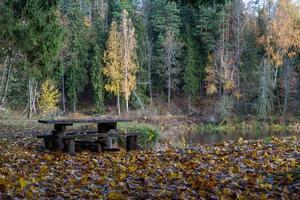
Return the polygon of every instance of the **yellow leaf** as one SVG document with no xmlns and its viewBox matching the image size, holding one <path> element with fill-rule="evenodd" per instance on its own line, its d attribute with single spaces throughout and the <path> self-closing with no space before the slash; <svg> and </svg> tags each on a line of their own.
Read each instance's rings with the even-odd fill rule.
<svg viewBox="0 0 300 200">
<path fill-rule="evenodd" d="M 48 172 L 48 167 L 46 165 L 42 165 L 40 169 L 40 172 L 43 173 L 43 174 Z"/>
<path fill-rule="evenodd" d="M 225 195 L 230 195 L 231 193 L 231 189 L 227 188 L 225 188 L 224 187 L 223 192 Z"/>
<path fill-rule="evenodd" d="M 288 174 L 287 177 L 290 182 L 292 182 L 293 181 L 292 174 Z"/>
<path fill-rule="evenodd" d="M 25 179 L 21 178 L 20 177 L 19 181 L 21 189 L 24 189 L 28 183 L 27 182 Z"/>
<path fill-rule="evenodd" d="M 123 199 L 120 193 L 114 192 L 112 192 L 108 194 L 108 199 L 111 200 L 118 200 Z"/>
</svg>

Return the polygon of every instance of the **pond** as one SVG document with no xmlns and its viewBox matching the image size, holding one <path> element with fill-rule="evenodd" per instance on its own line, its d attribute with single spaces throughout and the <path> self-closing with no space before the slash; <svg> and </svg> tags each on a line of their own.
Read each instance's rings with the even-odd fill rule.
<svg viewBox="0 0 300 200">
<path fill-rule="evenodd" d="M 225 141 L 232 140 L 239 140 L 237 139 L 242 138 L 245 140 L 267 139 L 274 136 L 277 137 L 291 136 L 295 136 L 300 135 L 300 133 L 289 131 L 278 131 L 274 132 L 270 131 L 265 131 L 259 130 L 261 131 L 251 132 L 200 132 L 186 132 L 184 135 L 185 142 L 188 144 L 210 144 L 221 143 Z"/>
</svg>

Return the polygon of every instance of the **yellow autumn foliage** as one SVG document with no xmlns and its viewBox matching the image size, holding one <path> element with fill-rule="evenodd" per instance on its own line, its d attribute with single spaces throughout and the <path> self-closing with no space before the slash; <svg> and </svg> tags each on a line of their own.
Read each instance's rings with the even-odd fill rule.
<svg viewBox="0 0 300 200">
<path fill-rule="evenodd" d="M 229 92 L 233 90 L 235 86 L 235 85 L 234 81 L 230 80 L 229 80 L 225 82 L 224 86 L 224 90 L 227 92 Z"/>
<path fill-rule="evenodd" d="M 113 20 L 111 27 L 109 37 L 107 43 L 107 49 L 104 54 L 104 58 L 105 66 L 103 69 L 103 74 L 107 77 L 109 78 L 105 86 L 105 90 L 113 93 L 116 95 L 121 93 L 121 90 L 123 82 L 123 76 L 121 62 L 121 50 L 120 41 L 119 43 L 120 38 L 119 34 L 117 30 L 117 23 Z"/>
<path fill-rule="evenodd" d="M 84 24 L 86 28 L 90 28 L 92 25 L 92 24 L 91 20 L 87 17 L 85 17 L 84 20 Z"/>
<path fill-rule="evenodd" d="M 53 82 L 49 80 L 46 80 L 42 85 L 39 99 L 38 103 L 40 111 L 45 115 L 45 114 L 49 114 L 57 110 L 58 103 L 60 98 L 60 95 L 58 90 L 55 86 Z"/>
<path fill-rule="evenodd" d="M 215 84 L 208 84 L 206 88 L 206 91 L 208 95 L 211 95 L 216 93 L 217 92 L 217 88 Z"/>
</svg>

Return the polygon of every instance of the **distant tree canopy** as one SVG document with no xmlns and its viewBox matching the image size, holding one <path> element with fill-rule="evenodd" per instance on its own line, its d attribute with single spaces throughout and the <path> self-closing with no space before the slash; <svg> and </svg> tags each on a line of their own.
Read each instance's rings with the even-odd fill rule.
<svg viewBox="0 0 300 200">
<path fill-rule="evenodd" d="M 255 114 L 264 119 L 271 114 L 287 112 L 299 105 L 300 93 L 300 8 L 299 1 L 286 0 L 270 1 L 261 0 L 245 2 L 242 0 L 65 0 L 1 0 L 0 8 L 0 111 L 7 108 L 29 110 L 29 115 L 44 109 L 37 101 L 43 92 L 42 83 L 50 79 L 53 83 L 53 91 L 59 91 L 61 111 L 75 111 L 86 106 L 97 112 L 131 110 L 138 108 L 144 109 L 152 101 L 158 111 L 177 112 L 183 113 L 188 111 L 193 112 L 210 106 L 216 115 L 225 116 L 232 114 Z M 118 109 L 112 109 L 116 102 Z"/>
<path fill-rule="evenodd" d="M 194 6 L 198 4 L 210 5 L 215 4 L 223 4 L 229 1 L 227 0 L 170 0 L 168 1 L 172 1 L 182 5 L 192 5 Z"/>
</svg>

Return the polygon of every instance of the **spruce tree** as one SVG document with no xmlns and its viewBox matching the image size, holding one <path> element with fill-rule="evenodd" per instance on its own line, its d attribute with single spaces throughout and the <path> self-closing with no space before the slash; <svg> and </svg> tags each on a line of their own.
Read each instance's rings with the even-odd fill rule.
<svg viewBox="0 0 300 200">
<path fill-rule="evenodd" d="M 1 9 L 6 8 L 4 17 L 7 18 L 6 25 L 2 26 L 3 18 L 0 16 L 1 29 L 0 33 L 3 39 L 11 40 L 4 46 L 7 46 L 11 56 L 14 56 L 14 52 L 18 52 L 18 56 L 22 56 L 24 69 L 28 80 L 27 84 L 28 96 L 27 114 L 29 116 L 36 111 L 36 101 L 39 82 L 43 80 L 46 77 L 51 76 L 53 70 L 54 62 L 61 48 L 64 32 L 59 20 L 60 14 L 58 8 L 59 1 L 55 0 L 54 1 L 32 0 L 23 0 L 11 1 L 12 0 L 1 3 Z"/>
<path fill-rule="evenodd" d="M 195 46 L 195 41 L 194 41 L 189 37 L 186 42 L 186 62 L 185 66 L 186 66 L 184 73 L 184 89 L 185 93 L 188 97 L 189 104 L 188 105 L 189 113 L 190 111 L 191 103 L 192 97 L 193 99 L 196 95 L 199 88 L 199 69 L 197 69 L 197 50 Z"/>
<path fill-rule="evenodd" d="M 85 16 L 80 6 L 80 2 L 74 1 L 71 1 L 67 10 L 66 16 L 68 20 L 67 34 L 68 42 L 68 46 L 66 66 L 67 70 L 66 71 L 67 83 L 66 81 L 67 90 L 67 94 L 71 103 L 73 112 L 77 112 L 77 106 L 79 95 L 84 89 L 87 83 L 88 83 L 87 78 L 87 71 L 86 67 L 88 62 L 87 59 L 88 58 L 87 51 L 87 41 L 85 40 L 87 35 L 87 31 L 89 27 L 86 27 L 84 20 Z"/>
<path fill-rule="evenodd" d="M 173 83 L 170 85 L 169 79 L 165 77 L 167 71 L 168 65 L 166 65 L 167 60 L 165 58 L 166 52 L 167 36 L 168 34 L 174 36 L 174 39 L 178 39 L 180 35 L 180 28 L 181 24 L 180 11 L 176 4 L 172 2 L 167 2 L 163 0 L 155 0 L 151 2 L 151 12 L 150 21 L 152 25 L 153 31 L 153 56 L 152 63 L 153 67 L 152 70 L 155 75 L 157 75 L 153 77 L 154 81 L 153 87 L 157 89 L 157 90 L 161 90 L 166 89 L 168 92 L 168 103 L 169 101 L 170 91 L 170 87 Z M 180 71 L 178 67 L 178 61 L 176 64 L 177 66 L 173 65 L 172 67 L 176 67 L 176 77 Z M 174 77 L 174 73 L 172 71 L 172 77 Z M 167 86 L 162 88 L 162 85 Z M 169 47 L 171 45 L 169 42 Z"/>
<path fill-rule="evenodd" d="M 92 64 L 91 75 L 94 93 L 94 99 L 96 106 L 96 110 L 98 114 L 100 114 L 104 112 L 104 103 L 103 84 L 104 86 L 103 78 L 103 74 L 102 76 L 103 71 L 102 56 L 103 58 L 102 52 L 99 46 L 97 44 L 93 50 L 94 55 L 92 60 Z"/>
</svg>

